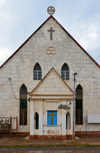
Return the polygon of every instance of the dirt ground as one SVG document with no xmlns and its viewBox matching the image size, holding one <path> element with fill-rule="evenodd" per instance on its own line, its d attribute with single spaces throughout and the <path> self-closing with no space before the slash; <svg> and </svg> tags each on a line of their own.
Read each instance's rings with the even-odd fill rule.
<svg viewBox="0 0 100 153">
<path fill-rule="evenodd" d="M 74 140 L 41 140 L 35 139 L 33 140 L 25 139 L 25 137 L 0 137 L 0 146 L 7 146 L 22 145 L 28 145 L 26 146 L 31 145 L 37 145 L 35 146 L 42 145 L 62 145 L 60 146 L 65 145 L 82 145 L 86 144 L 93 145 L 100 145 L 100 139 L 99 135 L 98 137 L 91 137 L 86 136 L 82 137 L 77 137 L 80 139 Z"/>
</svg>

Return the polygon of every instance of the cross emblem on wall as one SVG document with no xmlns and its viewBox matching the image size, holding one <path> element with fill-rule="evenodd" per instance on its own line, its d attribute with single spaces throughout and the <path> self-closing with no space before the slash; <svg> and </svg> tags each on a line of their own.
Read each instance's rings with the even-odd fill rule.
<svg viewBox="0 0 100 153">
<path fill-rule="evenodd" d="M 54 28 L 50 27 L 50 30 L 47 31 L 50 32 L 50 40 L 53 40 L 53 32 L 54 32 L 56 31 L 52 29 Z"/>
<path fill-rule="evenodd" d="M 53 117 L 57 115 L 52 113 L 54 112 L 51 112 L 51 114 L 47 115 L 51 117 L 51 125 L 53 125 Z"/>
</svg>

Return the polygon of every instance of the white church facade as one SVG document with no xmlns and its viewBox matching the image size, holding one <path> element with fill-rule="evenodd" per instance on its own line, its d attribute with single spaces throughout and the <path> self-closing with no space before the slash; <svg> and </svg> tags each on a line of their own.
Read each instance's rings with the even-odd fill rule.
<svg viewBox="0 0 100 153">
<path fill-rule="evenodd" d="M 77 73 L 75 85 L 76 94 L 75 103 L 75 126 L 74 130 L 76 135 L 100 135 L 100 66 L 93 59 L 79 44 L 62 26 L 51 14 L 50 17 L 28 38 L 15 52 L 5 63 L 1 65 L 0 70 L 0 126 L 1 130 L 0 135 L 2 135 L 3 131 L 1 127 L 4 128 L 3 123 L 3 118 L 10 117 L 17 117 L 18 119 L 16 124 L 17 128 L 18 135 L 29 135 L 30 139 L 47 139 L 51 138 L 58 139 L 63 139 L 72 138 L 73 132 L 73 102 L 74 78 L 73 74 L 76 72 Z M 58 109 L 59 104 L 65 104 L 69 101 L 70 103 L 70 109 Z"/>
</svg>

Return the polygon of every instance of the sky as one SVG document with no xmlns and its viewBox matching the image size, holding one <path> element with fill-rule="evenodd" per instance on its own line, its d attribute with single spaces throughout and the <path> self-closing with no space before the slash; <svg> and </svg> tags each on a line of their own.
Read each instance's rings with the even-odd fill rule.
<svg viewBox="0 0 100 153">
<path fill-rule="evenodd" d="M 100 66 L 100 0 L 0 0 L 0 65 L 2 65 L 21 45 L 50 15 L 47 12 L 47 8 L 50 6 L 54 6 L 56 10 L 54 15 L 53 15 L 56 19 L 75 39 L 93 58 Z"/>
</svg>

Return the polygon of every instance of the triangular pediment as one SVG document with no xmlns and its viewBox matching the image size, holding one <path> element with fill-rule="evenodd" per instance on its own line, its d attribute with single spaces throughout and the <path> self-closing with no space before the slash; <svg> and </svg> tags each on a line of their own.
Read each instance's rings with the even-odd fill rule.
<svg viewBox="0 0 100 153">
<path fill-rule="evenodd" d="M 53 21 L 49 24 L 53 24 L 53 26 L 55 22 L 56 24 L 57 25 L 66 33 L 69 38 L 71 38 L 71 40 L 72 40 L 80 47 L 78 48 L 82 48 L 81 49 L 94 63 L 100 68 L 100 65 L 90 56 L 78 42 L 67 32 L 69 31 L 66 31 L 64 27 L 51 15 L 39 26 L 39 28 L 33 33 L 32 34 L 19 48 L 5 61 L 0 67 L 1 69 L 13 56 L 14 58 L 15 54 L 19 52 L 24 46 L 26 44 L 30 41 L 30 44 L 31 43 L 30 39 L 31 41 L 32 36 L 33 38 L 37 32 L 39 32 L 39 30 L 42 30 L 40 29 L 44 27 L 42 26 L 46 26 L 47 27 L 46 23 L 47 24 L 51 19 Z M 42 39 L 44 34 L 43 32 L 42 32 L 40 32 L 40 35 L 42 35 Z M 44 38 L 44 39 L 48 39 L 46 38 L 48 37 Z M 59 33 L 59 32 L 60 31 L 56 32 Z M 39 36 L 39 35 L 38 33 L 38 38 Z M 46 30 L 47 32 L 47 29 Z M 32 41 L 33 43 L 33 40 Z"/>
<path fill-rule="evenodd" d="M 30 92 L 29 91 L 29 95 L 37 95 L 35 94 L 41 95 L 46 94 L 44 95 L 53 94 L 51 95 L 55 94 L 58 95 L 56 94 L 60 95 L 58 94 L 67 95 L 65 94 L 72 95 L 73 93 L 73 91 L 67 84 L 60 76 L 53 67 L 47 74 L 34 89 Z"/>
</svg>

